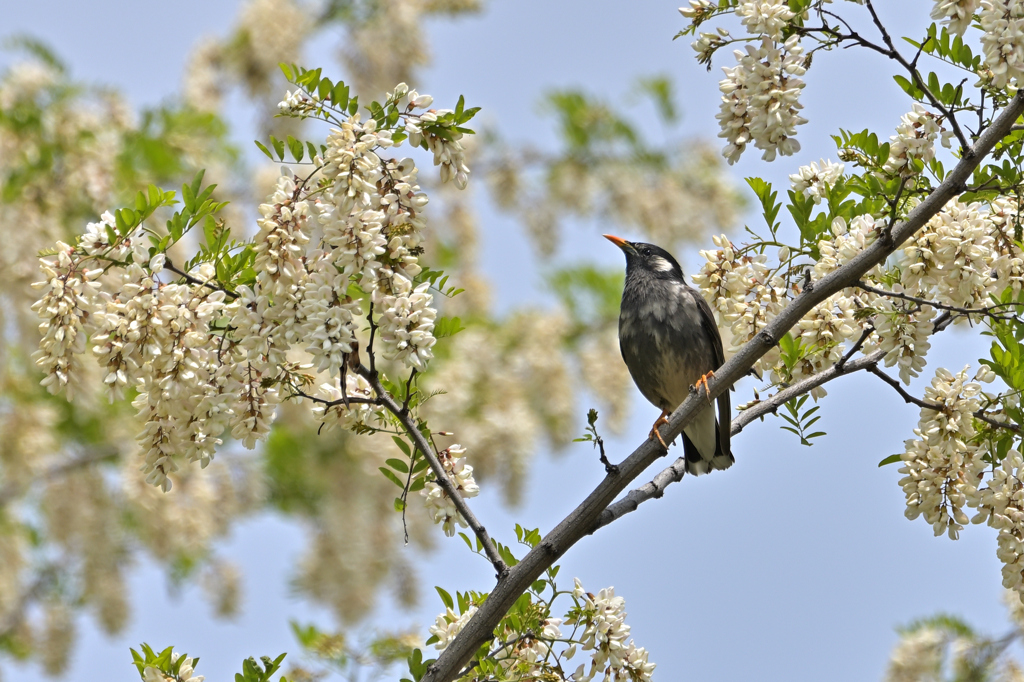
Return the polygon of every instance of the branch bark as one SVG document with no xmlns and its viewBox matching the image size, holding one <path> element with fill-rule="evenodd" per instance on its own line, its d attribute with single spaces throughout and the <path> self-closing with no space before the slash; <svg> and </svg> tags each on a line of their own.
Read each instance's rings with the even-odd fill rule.
<svg viewBox="0 0 1024 682">
<path fill-rule="evenodd" d="M 817 304 L 845 288 L 855 285 L 858 280 L 928 222 L 951 199 L 961 193 L 974 170 L 1012 126 L 1024 110 L 1023 90 L 1015 96 L 941 184 L 901 222 L 844 265 L 801 293 L 761 332 L 718 370 L 708 386 L 708 395 L 692 393 L 671 415 L 661 434 L 666 441 L 675 438 L 705 404 L 707 398 L 713 399 L 745 375 L 755 361 L 776 345 L 779 339 Z M 588 495 L 585 500 L 564 519 L 500 581 L 464 628 L 428 669 L 421 682 L 447 682 L 454 679 L 481 646 L 492 638 L 494 628 L 519 596 L 549 567 L 571 547 L 594 529 L 604 511 L 620 493 L 652 463 L 666 453 L 656 439 L 648 439 L 635 450 Z"/>
</svg>

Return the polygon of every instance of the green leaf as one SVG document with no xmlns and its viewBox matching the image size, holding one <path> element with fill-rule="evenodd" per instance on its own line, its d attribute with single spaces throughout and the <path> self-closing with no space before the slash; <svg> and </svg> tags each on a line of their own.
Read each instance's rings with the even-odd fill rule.
<svg viewBox="0 0 1024 682">
<path fill-rule="evenodd" d="M 304 150 L 302 142 L 301 142 L 289 134 L 286 139 L 287 145 L 295 161 L 301 161 L 304 156 Z"/>
<path fill-rule="evenodd" d="M 285 145 L 284 141 L 279 140 L 272 135 L 271 134 L 270 139 L 271 145 L 276 153 L 279 161 L 285 159 L 284 153 L 285 149 Z"/>
<path fill-rule="evenodd" d="M 405 485 L 391 470 L 385 467 L 379 467 L 379 469 L 384 475 L 387 478 L 398 486 L 399 488 L 404 489 Z"/>
<path fill-rule="evenodd" d="M 397 471 L 404 474 L 409 472 L 407 463 L 401 460 L 392 458 L 386 460 L 386 464 Z"/>
<path fill-rule="evenodd" d="M 407 457 L 411 457 L 411 450 L 408 444 L 403 439 L 398 436 L 393 435 L 392 438 L 393 440 L 399 448 Z"/>
<path fill-rule="evenodd" d="M 454 602 L 452 598 L 448 592 L 438 586 L 435 586 L 435 589 L 441 598 L 446 608 L 450 609 L 454 609 Z"/>
</svg>

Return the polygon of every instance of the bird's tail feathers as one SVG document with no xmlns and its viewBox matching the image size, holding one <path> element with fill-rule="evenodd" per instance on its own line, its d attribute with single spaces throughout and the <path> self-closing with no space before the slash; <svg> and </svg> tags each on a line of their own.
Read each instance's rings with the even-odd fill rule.
<svg viewBox="0 0 1024 682">
<path fill-rule="evenodd" d="M 729 468 L 735 461 L 732 452 L 723 452 L 720 435 L 716 421 L 716 448 L 713 458 L 705 459 L 685 433 L 682 434 L 686 473 L 693 475 L 700 475 L 708 473 L 713 470 L 723 470 Z"/>
</svg>

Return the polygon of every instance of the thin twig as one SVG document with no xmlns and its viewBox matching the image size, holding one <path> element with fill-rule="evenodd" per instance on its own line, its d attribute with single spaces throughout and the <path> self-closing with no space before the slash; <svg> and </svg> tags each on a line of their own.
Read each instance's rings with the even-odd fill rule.
<svg viewBox="0 0 1024 682">
<path fill-rule="evenodd" d="M 900 382 L 883 371 L 876 366 L 867 369 L 873 374 L 889 385 L 908 403 L 913 404 L 921 408 L 941 413 L 945 411 L 945 406 L 917 398 L 904 389 Z M 1021 426 L 990 417 L 984 410 L 977 410 L 972 416 L 995 427 L 1009 430 L 1015 432 L 1020 432 Z"/>
<path fill-rule="evenodd" d="M 902 386 L 899 381 L 895 379 L 880 369 L 876 364 L 867 368 L 870 373 L 878 377 L 893 388 L 906 402 L 925 409 L 929 409 L 938 412 L 943 412 L 943 406 L 935 403 L 930 403 L 914 396 L 905 390 Z"/>
<path fill-rule="evenodd" d="M 1018 302 L 1002 303 L 980 308 L 967 308 L 949 305 L 928 299 L 913 296 L 900 292 L 889 291 L 871 286 L 862 281 L 857 281 L 856 286 L 865 291 L 883 296 L 907 301 L 969 316 L 974 315 L 986 315 L 1001 320 L 1016 320 L 1020 317 L 1016 315 L 1009 316 L 994 314 L 993 311 L 1022 305 Z"/>
<path fill-rule="evenodd" d="M 216 291 L 221 291 L 229 298 L 233 300 L 238 298 L 238 294 L 228 290 L 218 285 L 212 283 L 212 281 L 203 281 L 181 270 L 174 265 L 169 258 L 165 259 L 164 267 L 182 277 L 191 284 L 204 287 Z"/>
<path fill-rule="evenodd" d="M 836 364 L 836 369 L 841 372 L 845 366 L 857 352 L 861 349 L 863 345 L 875 331 L 873 324 L 868 324 L 863 331 L 860 337 L 855 343 L 840 359 Z"/>
<path fill-rule="evenodd" d="M 370 327 L 370 332 L 367 350 L 369 361 L 369 372 L 376 374 L 374 344 L 376 328 L 376 325 L 373 318 L 374 308 L 373 302 L 371 300 L 367 317 Z"/>
<path fill-rule="evenodd" d="M 939 110 L 950 123 L 961 146 L 962 152 L 965 156 L 973 153 L 971 146 L 959 125 L 952 110 L 946 108 L 930 90 L 916 67 L 917 58 L 916 56 L 913 63 L 907 61 L 896 48 L 888 32 L 880 20 L 874 8 L 871 0 L 865 0 L 864 3 L 871 15 L 873 22 L 880 32 L 888 50 L 887 56 L 901 64 L 911 75 L 915 86 L 925 94 L 932 106 Z"/>
<path fill-rule="evenodd" d="M 475 516 L 443 468 L 430 444 L 408 414 L 382 386 L 377 374 L 361 364 L 356 371 L 368 381 L 384 407 L 400 421 L 411 439 L 426 458 L 434 474 L 438 484 L 453 503 L 460 514 L 477 537 L 496 572 L 499 584 L 509 570 L 497 552 L 496 548 L 484 527 Z"/>
</svg>

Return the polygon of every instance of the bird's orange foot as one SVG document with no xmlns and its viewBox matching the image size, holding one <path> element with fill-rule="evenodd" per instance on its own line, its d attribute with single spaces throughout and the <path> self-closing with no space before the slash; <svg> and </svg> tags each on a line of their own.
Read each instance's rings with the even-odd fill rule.
<svg viewBox="0 0 1024 682">
<path fill-rule="evenodd" d="M 663 411 L 660 417 L 656 421 L 652 427 L 649 438 L 655 438 L 659 441 L 663 448 L 667 451 L 668 447 L 658 430 L 659 426 L 669 423 L 666 417 L 667 413 Z"/>
<path fill-rule="evenodd" d="M 714 371 L 710 371 L 703 376 L 695 383 L 695 388 L 699 389 L 703 384 L 709 404 L 711 403 L 710 390 L 708 386 L 708 377 L 714 378 Z"/>
</svg>

